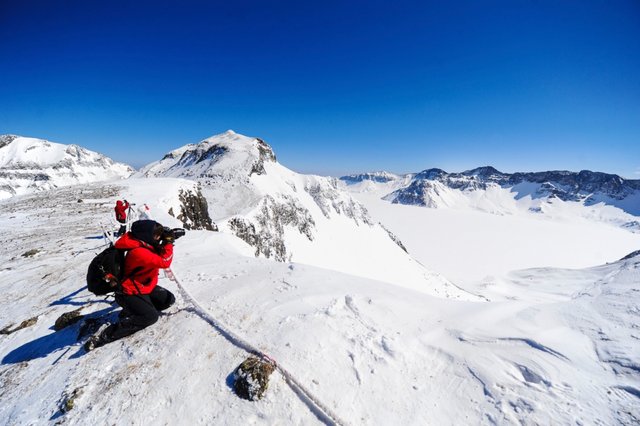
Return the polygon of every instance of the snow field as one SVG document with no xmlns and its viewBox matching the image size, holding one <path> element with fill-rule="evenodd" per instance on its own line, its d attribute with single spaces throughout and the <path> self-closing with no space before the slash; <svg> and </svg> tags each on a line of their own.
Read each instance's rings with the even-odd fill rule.
<svg viewBox="0 0 640 426">
<path fill-rule="evenodd" d="M 463 288 L 477 281 L 505 275 L 508 271 L 537 267 L 584 268 L 617 260 L 640 247 L 640 234 L 630 232 L 566 212 L 564 218 L 538 217 L 532 214 L 499 215 L 464 209 L 435 209 L 395 204 L 382 200 L 375 194 L 353 193 L 354 197 L 364 204 L 375 221 L 381 222 L 400 239 L 413 257 Z M 577 207 L 568 204 L 567 208 Z"/>
</svg>

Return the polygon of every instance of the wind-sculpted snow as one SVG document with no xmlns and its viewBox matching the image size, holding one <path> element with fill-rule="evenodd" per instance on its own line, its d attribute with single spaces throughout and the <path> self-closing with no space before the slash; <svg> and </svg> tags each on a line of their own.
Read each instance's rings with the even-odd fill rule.
<svg viewBox="0 0 640 426">
<path fill-rule="evenodd" d="M 102 155 L 75 145 L 65 145 L 32 138 L 25 138 L 13 135 L 0 136 L 0 199 L 65 186 L 93 182 L 126 178 L 134 172 L 133 168 L 124 164 L 118 163 Z"/>
</svg>

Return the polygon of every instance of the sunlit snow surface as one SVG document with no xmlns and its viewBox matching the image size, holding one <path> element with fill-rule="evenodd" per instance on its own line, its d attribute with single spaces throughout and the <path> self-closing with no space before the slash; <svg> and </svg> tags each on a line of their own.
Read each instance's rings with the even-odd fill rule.
<svg viewBox="0 0 640 426">
<path fill-rule="evenodd" d="M 382 222 L 388 229 L 399 237 L 411 255 L 421 262 L 459 285 L 469 284 L 485 278 L 505 274 L 513 270 L 536 267 L 548 267 L 581 268 L 598 265 L 616 260 L 631 252 L 640 248 L 639 218 L 620 208 L 600 202 L 586 207 L 584 201 L 572 202 L 536 196 L 537 184 L 524 183 L 508 189 L 490 185 L 487 190 L 465 191 L 448 188 L 438 182 L 439 191 L 432 201 L 433 207 L 424 207 L 395 204 L 385 200 L 388 194 L 409 184 L 407 178 L 402 179 L 394 175 L 398 179 L 384 183 L 368 181 L 342 186 L 366 207 L 374 220 Z M 640 207 L 640 193 L 636 193 L 623 200 L 614 200 L 616 205 L 636 212 Z"/>
<path fill-rule="evenodd" d="M 639 303 L 640 257 L 579 270 L 546 268 L 518 271 L 469 284 L 467 288 L 488 298 L 492 302 L 467 302 L 436 297 L 403 287 L 300 263 L 279 263 L 253 256 L 253 249 L 227 232 L 191 231 L 176 243 L 174 270 L 194 297 L 217 319 L 275 359 L 325 404 L 351 425 L 478 424 L 634 424 L 640 419 L 638 368 L 640 364 Z M 310 425 L 322 423 L 275 371 L 264 400 L 252 403 L 237 398 L 230 385 L 232 370 L 247 356 L 195 313 L 180 296 L 174 283 L 163 277 L 159 283 L 178 294 L 178 301 L 156 324 L 132 336 L 86 354 L 77 340 L 78 324 L 54 333 L 53 324 L 61 314 L 83 306 L 83 313 L 115 320 L 118 310 L 86 292 L 84 279 L 87 265 L 102 243 L 99 224 L 110 220 L 115 199 L 126 198 L 139 204 L 149 202 L 151 217 L 171 227 L 180 224 L 165 212 L 177 202 L 177 190 L 194 186 L 192 182 L 175 179 L 149 179 L 110 184 L 83 185 L 3 200 L 0 220 L 0 329 L 37 316 L 36 324 L 9 335 L 0 335 L 0 417 L 4 424 L 131 424 Z M 475 239 L 466 228 L 445 227 L 439 232 L 477 249 L 461 253 L 455 249 L 448 252 L 463 267 L 482 258 L 488 270 L 501 270 L 502 259 L 484 255 L 482 240 Z M 588 255 L 590 249 L 581 240 L 569 248 L 576 258 Z M 73 410 L 61 413 L 60 406 L 77 389 Z M 523 255 L 550 249 L 535 240 Z M 32 257 L 21 256 L 32 249 L 40 251 Z M 531 226 L 523 219 L 522 228 Z"/>
</svg>

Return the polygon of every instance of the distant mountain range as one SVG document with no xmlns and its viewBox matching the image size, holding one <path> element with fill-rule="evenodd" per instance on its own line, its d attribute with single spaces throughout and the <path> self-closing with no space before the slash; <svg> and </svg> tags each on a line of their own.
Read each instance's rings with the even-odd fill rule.
<svg viewBox="0 0 640 426">
<path fill-rule="evenodd" d="M 482 192 L 493 198 L 491 194 L 499 190 L 506 190 L 515 201 L 525 198 L 532 200 L 540 199 L 547 203 L 551 203 L 556 199 L 566 202 L 578 202 L 586 206 L 590 206 L 600 203 L 617 207 L 632 215 L 640 216 L 640 180 L 628 180 L 617 175 L 587 171 L 574 172 L 566 171 L 553 171 L 529 173 L 503 173 L 490 166 L 486 166 L 458 173 L 449 173 L 437 168 L 428 169 L 416 174 L 398 175 L 386 172 L 378 172 L 344 176 L 339 179 L 349 190 L 358 192 L 377 191 L 381 193 L 384 199 L 398 204 L 415 205 L 433 208 L 452 207 L 458 203 L 457 196 Z"/>
<path fill-rule="evenodd" d="M 209 210 L 216 221 L 226 222 L 255 246 L 258 253 L 284 260 L 291 256 L 293 238 L 283 238 L 287 226 L 295 228 L 308 240 L 312 240 L 317 221 L 307 205 L 308 198 L 327 220 L 338 214 L 356 225 L 376 226 L 363 206 L 348 193 L 374 193 L 394 204 L 414 205 L 432 208 L 469 208 L 496 214 L 512 214 L 519 212 L 552 215 L 560 214 L 559 203 L 572 203 L 582 207 L 580 215 L 592 220 L 605 221 L 640 233 L 640 180 L 625 179 L 617 175 L 587 171 L 553 171 L 529 173 L 503 173 L 489 166 L 452 174 L 436 168 L 404 175 L 380 172 L 344 176 L 338 179 L 298 174 L 280 165 L 271 147 L 261 139 L 241 136 L 231 130 L 194 144 L 188 144 L 168 153 L 160 160 L 148 165 L 137 172 L 131 167 L 75 145 L 64 145 L 43 140 L 12 135 L 0 136 L 0 199 L 68 185 L 134 177 L 139 178 L 167 177 L 194 180 L 200 184 L 204 195 L 209 201 Z M 403 244 L 389 232 L 399 248 Z M 614 213 L 605 207 L 617 208 Z"/>
<path fill-rule="evenodd" d="M 111 159 L 101 154 L 87 150 L 77 145 L 66 145 L 33 138 L 27 138 L 14 135 L 0 136 L 0 199 L 70 185 L 126 178 L 135 172 L 133 168 L 125 164 L 115 162 Z"/>
</svg>

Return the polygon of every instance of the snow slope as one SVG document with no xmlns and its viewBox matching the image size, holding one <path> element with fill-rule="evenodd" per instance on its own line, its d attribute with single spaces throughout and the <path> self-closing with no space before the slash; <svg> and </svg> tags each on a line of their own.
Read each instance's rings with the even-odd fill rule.
<svg viewBox="0 0 640 426">
<path fill-rule="evenodd" d="M 83 183 L 121 179 L 128 177 L 135 171 L 132 167 L 114 161 L 102 155 L 75 145 L 64 145 L 43 140 L 12 135 L 0 136 L 0 199 L 65 186 Z"/>
<path fill-rule="evenodd" d="M 545 268 L 524 270 L 479 283 L 473 288 L 491 301 L 482 303 L 440 298 L 400 286 L 295 262 L 278 262 L 254 256 L 254 249 L 227 232 L 190 231 L 176 245 L 173 269 L 187 289 L 213 316 L 276 360 L 320 401 L 351 425 L 497 425 L 530 424 L 605 425 L 638 423 L 640 416 L 638 368 L 640 357 L 637 283 L 640 279 L 640 255 L 583 270 Z M 0 329 L 34 317 L 35 323 L 10 335 L 0 334 L 0 418 L 3 424 L 135 424 L 158 425 L 205 424 L 227 425 L 322 424 L 316 409 L 289 387 L 279 372 L 274 372 L 265 398 L 254 403 L 241 400 L 231 390 L 231 372 L 248 354 L 221 335 L 184 300 L 174 282 L 162 277 L 159 283 L 177 293 L 177 303 L 152 327 L 86 354 L 77 338 L 81 323 L 56 332 L 51 329 L 60 314 L 79 308 L 91 317 L 114 320 L 119 310 L 89 294 L 83 286 L 86 267 L 101 245 L 99 220 L 109 217 L 116 198 L 141 199 L 145 196 L 171 201 L 175 189 L 190 182 L 172 179 L 151 179 L 110 184 L 91 183 L 1 201 L 0 219 Z M 162 205 L 151 205 L 159 221 L 174 226 Z M 72 398 L 74 408 L 64 413 L 59 409 Z"/>
<path fill-rule="evenodd" d="M 191 179 L 199 183 L 208 202 L 210 214 L 222 231 L 235 233 L 255 248 L 255 255 L 283 261 L 293 261 L 350 274 L 379 280 L 440 296 L 473 300 L 479 299 L 463 291 L 443 277 L 417 261 L 403 250 L 395 237 L 379 224 L 372 221 L 366 209 L 346 192 L 340 189 L 336 179 L 296 173 L 279 164 L 270 146 L 260 139 L 243 136 L 229 131 L 195 144 L 189 144 L 167 154 L 164 158 L 141 169 L 134 178 L 175 177 Z"/>
</svg>

